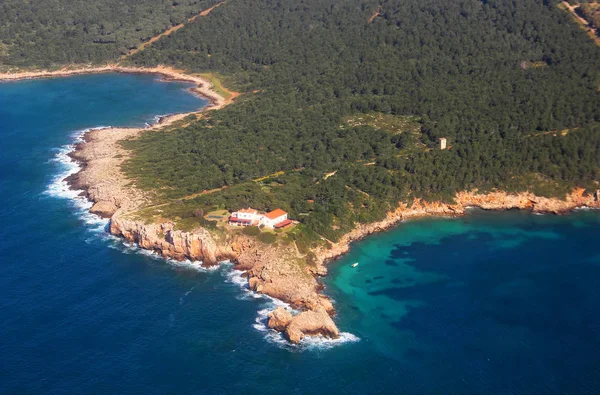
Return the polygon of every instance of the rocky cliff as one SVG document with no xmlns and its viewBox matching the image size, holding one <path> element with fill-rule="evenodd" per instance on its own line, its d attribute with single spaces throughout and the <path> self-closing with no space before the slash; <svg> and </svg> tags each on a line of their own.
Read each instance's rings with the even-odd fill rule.
<svg viewBox="0 0 600 395">
<path fill-rule="evenodd" d="M 292 333 L 287 338 L 299 340 L 306 335 L 325 335 L 337 338 L 338 330 L 330 317 L 336 313 L 331 302 L 326 296 L 320 294 L 322 288 L 293 245 L 273 244 L 264 244 L 240 232 L 232 232 L 217 242 L 213 234 L 203 228 L 198 228 L 191 232 L 185 232 L 175 229 L 175 223 L 170 221 L 159 223 L 145 223 L 117 210 L 110 221 L 110 233 L 136 243 L 139 247 L 159 253 L 162 257 L 180 260 L 189 259 L 203 262 L 204 265 L 213 265 L 225 260 L 229 260 L 235 263 L 238 270 L 244 270 L 251 290 L 279 299 L 302 311 L 293 320 L 293 325 L 288 329 L 287 325 L 279 330 Z M 309 312 L 314 314 L 303 314 Z"/>
<path fill-rule="evenodd" d="M 476 207 L 487 210 L 497 210 L 520 209 L 538 213 L 565 214 L 577 208 L 586 207 L 600 209 L 600 193 L 587 193 L 583 188 L 576 188 L 564 199 L 540 197 L 528 192 L 524 192 L 516 194 L 509 194 L 503 191 L 499 191 L 481 194 L 476 191 L 458 193 L 455 197 L 455 203 L 451 204 L 436 202 L 426 202 L 416 199 L 409 205 L 401 203 L 395 211 L 389 212 L 384 220 L 370 224 L 358 225 L 352 231 L 345 235 L 336 243 L 316 251 L 317 259 L 322 275 L 326 272 L 325 263 L 346 253 L 349 249 L 352 242 L 359 240 L 370 234 L 388 229 L 401 221 L 415 218 L 432 216 L 441 217 L 452 217 L 464 215 L 469 207 Z"/>
<path fill-rule="evenodd" d="M 201 261 L 206 265 L 213 265 L 223 260 L 235 258 L 233 251 L 229 246 L 218 245 L 208 231 L 202 228 L 196 229 L 193 233 L 174 230 L 175 223 L 167 222 L 160 224 L 146 224 L 141 221 L 124 218 L 116 214 L 110 221 L 110 233 L 135 243 L 141 248 L 157 252 L 164 257 L 179 260 L 187 259 Z"/>
<path fill-rule="evenodd" d="M 67 179 L 74 189 L 81 189 L 93 203 L 92 212 L 111 218 L 110 232 L 137 244 L 142 248 L 154 251 L 165 257 L 180 260 L 188 259 L 201 261 L 206 265 L 213 265 L 224 260 L 230 260 L 236 264 L 236 268 L 245 272 L 250 289 L 287 302 L 301 313 L 289 317 L 281 310 L 268 321 L 274 329 L 284 332 L 289 341 L 298 342 L 306 335 L 338 336 L 339 332 L 331 318 L 335 313 L 332 303 L 322 292 L 323 287 L 317 280 L 317 276 L 326 275 L 326 262 L 347 252 L 352 242 L 372 233 L 384 230 L 406 219 L 427 216 L 455 216 L 464 214 L 467 207 L 472 206 L 497 210 L 517 208 L 540 212 L 563 213 L 581 206 L 600 207 L 599 200 L 579 189 L 575 190 L 564 200 L 543 198 L 527 193 L 511 195 L 504 192 L 481 194 L 474 192 L 458 193 L 453 204 L 429 203 L 416 200 L 409 205 L 401 204 L 382 221 L 365 225 L 358 225 L 336 243 L 316 250 L 316 261 L 309 264 L 293 243 L 278 242 L 271 244 L 265 244 L 238 231 L 226 230 L 216 233 L 200 227 L 189 233 L 176 229 L 176 222 L 168 220 L 147 223 L 134 215 L 139 210 L 152 204 L 156 197 L 150 192 L 141 191 L 121 171 L 121 166 L 130 153 L 123 148 L 119 141 L 137 137 L 142 131 L 160 129 L 160 124 L 143 129 L 123 128 L 110 128 L 89 131 L 85 136 L 85 141 L 77 146 L 70 156 L 81 164 L 82 170 Z M 163 125 L 182 118 L 185 113 L 163 119 Z"/>
<path fill-rule="evenodd" d="M 240 232 L 228 232 L 224 239 L 216 240 L 212 233 L 202 227 L 190 232 L 175 230 L 175 223 L 171 221 L 147 224 L 142 221 L 130 218 L 119 210 L 111 218 L 110 233 L 136 243 L 142 248 L 154 251 L 167 258 L 198 260 L 209 266 L 227 259 L 235 263 L 237 269 L 245 271 L 250 289 L 284 301 L 302 312 L 294 316 L 280 308 L 269 317 L 269 326 L 284 333 L 291 342 L 299 342 L 306 335 L 319 335 L 336 338 L 340 333 L 331 318 L 335 313 L 332 303 L 327 297 L 321 294 L 322 288 L 315 276 L 326 274 L 326 263 L 348 251 L 352 242 L 372 233 L 384 230 L 403 220 L 427 216 L 462 216 L 468 207 L 478 207 L 492 210 L 519 209 L 558 214 L 564 213 L 577 207 L 600 207 L 600 202 L 591 195 L 586 195 L 582 189 L 577 189 L 563 200 L 543 198 L 527 193 L 512 195 L 502 192 L 479 194 L 475 192 L 457 194 L 454 204 L 430 203 L 415 200 L 411 205 L 401 204 L 382 221 L 365 225 L 359 225 L 351 232 L 345 235 L 339 242 L 317 250 L 317 266 L 309 266 L 293 244 L 287 245 L 282 243 L 264 244 L 255 239 Z"/>
</svg>

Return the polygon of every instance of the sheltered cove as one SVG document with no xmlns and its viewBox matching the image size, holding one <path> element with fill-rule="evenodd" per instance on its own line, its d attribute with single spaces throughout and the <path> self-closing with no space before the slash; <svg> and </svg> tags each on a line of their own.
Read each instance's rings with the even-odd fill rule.
<svg viewBox="0 0 600 395">
<path fill-rule="evenodd" d="M 84 137 L 85 141 L 77 145 L 70 157 L 82 164 L 82 169 L 68 180 L 73 189 L 81 189 L 93 203 L 92 212 L 111 219 L 110 232 L 136 243 L 142 248 L 155 251 L 163 256 L 181 260 L 185 259 L 200 260 L 208 266 L 228 259 L 236 263 L 236 268 L 245 271 L 249 287 L 254 291 L 283 300 L 302 312 L 294 316 L 280 308 L 270 315 L 269 326 L 284 333 L 291 342 L 299 342 L 306 335 L 339 336 L 339 332 L 331 317 L 335 312 L 330 300 L 321 294 L 322 286 L 316 278 L 327 274 L 326 263 L 348 252 L 351 243 L 369 234 L 387 229 L 406 219 L 428 216 L 462 216 L 468 207 L 474 206 L 489 210 L 524 209 L 539 212 L 561 214 L 578 207 L 600 207 L 599 199 L 579 189 L 574 190 L 565 200 L 538 197 L 530 193 L 511 195 L 501 191 L 481 195 L 475 191 L 456 194 L 455 204 L 427 203 L 415 200 L 411 206 L 401 204 L 382 221 L 357 227 L 328 248 L 320 248 L 314 251 L 317 258 L 313 266 L 305 264 L 305 257 L 293 246 L 277 246 L 265 245 L 242 233 L 229 234 L 223 238 L 218 238 L 202 227 L 188 233 L 175 228 L 175 223 L 169 220 L 159 223 L 146 223 L 130 215 L 150 203 L 151 197 L 148 192 L 141 191 L 121 172 L 120 167 L 130 154 L 118 142 L 124 139 L 134 138 L 146 131 L 157 130 L 198 112 L 221 108 L 229 102 L 212 90 L 209 83 L 201 78 L 188 75 L 166 67 L 148 68 L 133 68 L 110 65 L 105 67 L 71 69 L 13 74 L 0 74 L 0 80 L 13 80 L 111 72 L 160 74 L 168 79 L 192 82 L 198 84 L 192 91 L 208 98 L 212 104 L 197 112 L 171 115 L 146 128 L 110 128 L 90 130 Z"/>
</svg>

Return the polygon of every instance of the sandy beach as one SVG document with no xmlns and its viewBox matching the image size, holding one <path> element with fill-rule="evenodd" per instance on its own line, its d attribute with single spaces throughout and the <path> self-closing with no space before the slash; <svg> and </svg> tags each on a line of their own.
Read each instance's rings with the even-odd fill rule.
<svg viewBox="0 0 600 395">
<path fill-rule="evenodd" d="M 219 109 L 230 103 L 232 98 L 228 100 L 214 91 L 210 82 L 198 76 L 190 75 L 170 67 L 159 66 L 152 68 L 124 67 L 116 64 L 96 67 L 70 67 L 52 71 L 44 70 L 9 73 L 0 73 L 0 81 L 14 81 L 30 79 L 65 77 L 75 75 L 97 74 L 110 72 L 140 74 L 158 74 L 166 81 L 182 81 L 196 84 L 189 91 L 209 100 L 209 105 L 196 111 L 169 115 L 160 118 L 158 123 L 142 128 L 102 128 L 89 130 L 84 137 L 84 142 L 77 144 L 69 155 L 81 165 L 81 171 L 71 176 L 67 180 L 73 189 L 85 191 L 86 196 L 94 203 L 91 212 L 109 218 L 119 209 L 130 212 L 149 202 L 149 194 L 136 188 L 134 183 L 120 171 L 122 163 L 130 157 L 129 152 L 122 147 L 119 141 L 137 137 L 143 132 L 161 129 L 188 116 L 202 112 Z"/>
<path fill-rule="evenodd" d="M 11 81 L 31 79 L 61 77 L 76 75 L 94 74 L 114 72 L 122 73 L 143 74 L 157 74 L 162 76 L 165 81 L 179 81 L 190 82 L 197 85 L 190 90 L 210 100 L 211 105 L 202 109 L 204 111 L 221 108 L 230 102 L 213 90 L 212 84 L 208 81 L 198 76 L 187 74 L 181 70 L 177 70 L 171 67 L 159 66 L 150 68 L 121 66 L 116 64 L 110 64 L 105 66 L 90 67 L 80 67 L 74 66 L 52 71 L 45 70 L 33 71 L 5 72 L 0 74 L 0 81 Z M 162 126 L 169 122 L 168 120 L 163 120 Z M 172 122 L 182 117 L 169 121 Z"/>
</svg>

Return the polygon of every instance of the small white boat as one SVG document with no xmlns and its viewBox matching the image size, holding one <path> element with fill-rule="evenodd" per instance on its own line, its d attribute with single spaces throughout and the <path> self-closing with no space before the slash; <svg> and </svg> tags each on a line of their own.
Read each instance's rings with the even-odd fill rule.
<svg viewBox="0 0 600 395">
<path fill-rule="evenodd" d="M 359 263 L 357 262 L 351 265 L 353 268 L 357 267 Z"/>
</svg>

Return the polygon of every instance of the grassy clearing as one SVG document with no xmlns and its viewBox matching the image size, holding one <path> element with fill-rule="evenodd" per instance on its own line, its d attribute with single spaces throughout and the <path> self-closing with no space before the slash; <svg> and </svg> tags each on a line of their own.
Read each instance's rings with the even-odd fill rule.
<svg viewBox="0 0 600 395">
<path fill-rule="evenodd" d="M 197 75 L 209 81 L 213 86 L 213 90 L 223 97 L 226 100 L 231 100 L 239 94 L 236 92 L 234 92 L 224 87 L 222 80 L 224 78 L 216 73 L 198 73 Z"/>
<path fill-rule="evenodd" d="M 419 118 L 414 116 L 400 116 L 382 113 L 368 113 L 366 114 L 359 114 L 346 117 L 344 120 L 345 125 L 342 125 L 342 129 L 347 125 L 351 127 L 369 126 L 379 130 L 384 130 L 393 134 L 397 134 L 405 132 L 420 132 L 420 127 Z"/>
</svg>

